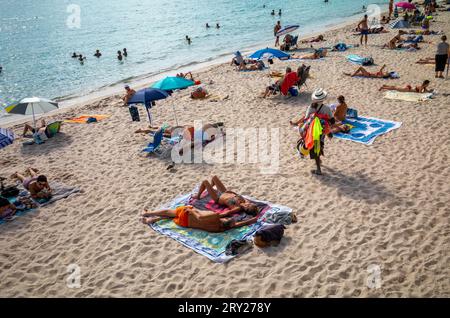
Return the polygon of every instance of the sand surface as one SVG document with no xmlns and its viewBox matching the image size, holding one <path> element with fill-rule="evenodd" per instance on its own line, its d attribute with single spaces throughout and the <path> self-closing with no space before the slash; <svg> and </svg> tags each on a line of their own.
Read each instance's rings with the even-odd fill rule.
<svg viewBox="0 0 450 318">
<path fill-rule="evenodd" d="M 109 119 L 90 125 L 64 124 L 61 134 L 42 145 L 23 147 L 20 140 L 0 151 L 1 175 L 6 176 L 31 166 L 38 168 L 51 179 L 82 188 L 83 192 L 0 226 L 0 297 L 55 297 L 306 297 L 450 297 L 450 150 L 449 145 L 450 97 L 441 94 L 450 92 L 450 82 L 434 78 L 434 67 L 414 64 L 420 58 L 433 57 L 439 36 L 425 36 L 432 44 L 422 44 L 419 52 L 384 51 L 378 47 L 394 36 L 395 30 L 390 33 L 370 36 L 368 48 L 358 48 L 342 53 L 332 53 L 324 60 L 306 62 L 311 68 L 312 77 L 300 96 L 288 99 L 279 96 L 263 99 L 258 97 L 270 80 L 265 72 L 238 72 L 226 63 L 196 74 L 209 91 L 227 99 L 216 101 L 193 101 L 188 96 L 190 90 L 176 92 L 173 97 L 157 103 L 152 113 L 156 124 L 174 123 L 172 105 L 176 106 L 179 124 L 188 124 L 196 120 L 207 122 L 224 122 L 227 128 L 259 127 L 280 129 L 280 166 L 277 174 L 262 174 L 258 164 L 178 164 L 173 172 L 165 170 L 170 161 L 142 156 L 140 151 L 152 138 L 133 133 L 148 124 L 141 108 L 141 123 L 132 123 L 127 108 L 121 107 L 120 96 L 113 96 L 90 105 L 68 110 L 53 117 L 62 119 L 84 114 L 111 114 Z M 217 264 L 140 223 L 139 215 L 143 208 L 156 208 L 213 175 L 219 175 L 227 186 L 243 194 L 292 207 L 300 222 L 289 226 L 281 245 L 263 250 L 257 248 L 226 264 Z M 342 93 L 350 106 L 358 109 L 360 115 L 402 122 L 401 128 L 380 137 L 370 146 L 336 139 L 326 140 L 323 177 L 312 176 L 313 161 L 299 159 L 294 148 L 298 135 L 288 124 L 290 120 L 303 114 L 310 101 L 311 91 L 322 86 L 329 92 L 329 103 Z M 433 101 L 415 102 L 388 100 L 377 89 L 383 84 L 418 85 L 426 78 L 439 93 Z M 390 80 L 348 78 L 341 74 L 357 68 L 344 59 L 347 54 L 371 55 L 378 66 L 386 63 L 388 70 L 396 70 L 402 78 Z M 326 46 L 342 41 L 351 44 L 359 42 L 349 27 L 326 33 Z M 67 266 L 77 264 L 81 270 L 81 288 L 67 288 Z M 450 35 L 449 13 L 440 13 L 432 25 L 432 29 L 445 31 Z M 370 288 L 366 282 L 372 275 L 368 268 L 380 268 L 381 278 L 379 288 Z M 271 70 L 283 71 L 286 66 L 298 67 L 300 61 L 281 62 L 276 61 Z M 13 128 L 19 135 L 22 126 Z"/>
</svg>

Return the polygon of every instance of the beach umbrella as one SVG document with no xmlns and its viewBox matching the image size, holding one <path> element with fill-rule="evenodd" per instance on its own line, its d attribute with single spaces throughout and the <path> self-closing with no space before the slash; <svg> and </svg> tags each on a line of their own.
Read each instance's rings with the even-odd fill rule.
<svg viewBox="0 0 450 318">
<path fill-rule="evenodd" d="M 13 143 L 14 139 L 14 135 L 12 131 L 7 129 L 1 128 L 0 129 L 0 149 L 1 149 Z"/>
<path fill-rule="evenodd" d="M 290 55 L 280 50 L 271 48 L 266 48 L 257 51 L 250 55 L 249 58 L 254 59 L 262 59 L 266 57 L 267 58 L 275 58 L 273 57 L 280 59 L 289 59 Z"/>
<path fill-rule="evenodd" d="M 299 25 L 290 25 L 281 29 L 277 32 L 275 36 L 281 36 L 292 32 L 298 29 L 299 27 Z"/>
<path fill-rule="evenodd" d="M 416 8 L 415 4 L 408 2 L 398 2 L 400 3 L 396 3 L 395 6 L 398 7 L 406 9 L 412 9 L 410 10 L 416 9 Z"/>
<path fill-rule="evenodd" d="M 398 29 L 409 28 L 410 26 L 409 22 L 404 20 L 400 20 L 400 19 L 395 21 L 390 24 L 390 28 L 394 29 Z"/>
<path fill-rule="evenodd" d="M 19 101 L 17 104 L 11 105 L 5 108 L 6 112 L 13 114 L 29 115 L 33 115 L 33 125 L 36 129 L 36 125 L 35 114 L 41 114 L 49 112 L 58 109 L 58 103 L 47 99 L 36 97 L 32 97 L 28 98 L 25 98 Z"/>
<path fill-rule="evenodd" d="M 153 84 L 151 87 L 163 90 L 168 91 L 179 89 L 182 89 L 195 85 L 195 82 L 187 79 L 183 77 L 167 77 Z"/>
<path fill-rule="evenodd" d="M 149 109 L 154 105 L 153 101 L 164 99 L 168 97 L 169 93 L 164 90 L 159 89 L 155 88 L 145 88 L 137 91 L 128 101 L 128 105 L 139 104 L 143 104 L 145 105 L 150 124 L 151 124 L 151 115 Z M 174 110 L 175 118 L 178 126 L 178 122 L 176 117 L 175 108 Z"/>
</svg>

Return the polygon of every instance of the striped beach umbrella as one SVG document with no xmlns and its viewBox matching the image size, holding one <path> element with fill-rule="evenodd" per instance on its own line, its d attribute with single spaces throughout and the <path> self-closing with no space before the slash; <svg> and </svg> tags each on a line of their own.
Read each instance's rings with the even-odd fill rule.
<svg viewBox="0 0 450 318">
<path fill-rule="evenodd" d="M 36 128 L 35 119 L 35 114 L 41 114 L 49 112 L 58 109 L 58 103 L 47 99 L 36 97 L 32 97 L 30 98 L 25 98 L 21 100 L 16 104 L 6 107 L 5 110 L 9 113 L 14 114 L 29 115 L 33 115 L 33 122 L 34 128 Z"/>
<path fill-rule="evenodd" d="M 13 143 L 14 139 L 14 135 L 12 131 L 7 129 L 1 128 L 0 129 L 0 149 L 1 149 Z"/>
<path fill-rule="evenodd" d="M 299 27 L 299 25 L 289 25 L 279 30 L 276 34 L 277 37 L 290 33 L 298 29 Z"/>
</svg>

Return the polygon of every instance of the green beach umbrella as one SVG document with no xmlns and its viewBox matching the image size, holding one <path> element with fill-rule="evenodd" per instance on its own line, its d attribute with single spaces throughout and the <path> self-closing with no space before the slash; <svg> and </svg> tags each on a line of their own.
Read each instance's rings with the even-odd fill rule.
<svg viewBox="0 0 450 318">
<path fill-rule="evenodd" d="M 53 110 L 58 109 L 58 103 L 47 99 L 36 97 L 32 97 L 30 98 L 25 98 L 19 101 L 17 104 L 11 105 L 5 108 L 6 112 L 13 114 L 29 115 L 33 115 L 33 125 L 36 129 L 36 125 L 35 114 L 41 114 L 49 112 Z"/>
<path fill-rule="evenodd" d="M 167 77 L 155 83 L 151 86 L 151 88 L 155 88 L 167 91 L 182 89 L 195 85 L 195 82 L 182 77 Z"/>
</svg>

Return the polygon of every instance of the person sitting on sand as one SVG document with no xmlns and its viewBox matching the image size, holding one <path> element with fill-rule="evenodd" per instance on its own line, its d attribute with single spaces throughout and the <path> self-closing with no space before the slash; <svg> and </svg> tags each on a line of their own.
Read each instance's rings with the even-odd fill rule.
<svg viewBox="0 0 450 318">
<path fill-rule="evenodd" d="M 392 77 L 391 73 L 388 73 L 383 71 L 386 67 L 386 65 L 383 65 L 378 72 L 374 73 L 369 72 L 363 67 L 362 66 L 357 69 L 353 74 L 349 73 L 345 73 L 343 74 L 349 76 L 353 77 L 357 76 L 371 78 L 390 78 Z"/>
<path fill-rule="evenodd" d="M 235 55 L 232 59 L 230 65 L 234 65 L 239 67 L 239 69 L 243 68 L 245 66 L 245 62 L 240 51 L 236 51 L 235 54 Z"/>
<path fill-rule="evenodd" d="M 331 133 L 346 132 L 350 130 L 349 126 L 348 126 L 342 123 L 346 118 L 347 111 L 348 107 L 345 101 L 345 97 L 341 95 L 337 97 L 338 103 L 335 107 L 332 107 L 334 119 L 335 119 L 335 123 L 331 125 Z"/>
<path fill-rule="evenodd" d="M 209 93 L 208 92 L 206 89 L 202 87 L 198 87 L 191 93 L 190 97 L 193 99 L 203 99 L 207 97 Z"/>
<path fill-rule="evenodd" d="M 12 217 L 17 211 L 16 206 L 8 201 L 6 198 L 0 197 L 0 220 Z"/>
<path fill-rule="evenodd" d="M 240 66 L 239 70 L 249 71 L 258 70 L 263 70 L 265 67 L 265 65 L 263 61 L 257 61 L 254 63 L 250 63 L 246 65 L 243 65 L 242 69 Z"/>
<path fill-rule="evenodd" d="M 386 44 L 384 44 L 382 48 L 396 49 L 397 47 L 397 43 L 403 42 L 404 41 L 401 37 L 401 35 L 405 34 L 404 31 L 400 30 L 397 35 L 393 38 Z"/>
<path fill-rule="evenodd" d="M 235 212 L 231 211 L 221 213 L 217 213 L 212 211 L 205 211 L 199 210 L 190 206 L 181 206 L 174 209 L 167 209 L 156 211 L 143 210 L 141 221 L 145 224 L 151 224 L 164 219 L 172 219 L 174 223 L 181 227 L 192 228 L 214 233 L 224 232 L 231 229 L 249 225 L 256 223 L 258 219 L 256 216 L 250 219 L 238 222 L 233 219 L 232 216 Z"/>
<path fill-rule="evenodd" d="M 184 73 L 180 72 L 179 74 L 176 74 L 176 77 L 180 77 L 192 80 L 193 81 L 195 81 L 191 72 Z"/>
<path fill-rule="evenodd" d="M 27 133 L 30 132 L 34 135 L 34 134 L 38 133 L 39 134 L 44 138 L 46 138 L 42 136 L 44 135 L 48 138 L 50 138 L 52 135 L 48 129 L 47 129 L 49 125 L 53 123 L 53 122 L 47 125 L 44 119 L 41 119 L 40 124 L 40 126 L 35 129 L 35 128 L 28 124 L 25 124 L 23 133 L 23 137 L 34 137 L 32 136 L 27 136 Z M 57 132 L 59 132 L 60 127 L 59 127 Z"/>
<path fill-rule="evenodd" d="M 327 49 L 319 48 L 321 49 L 315 49 L 313 54 L 304 56 L 299 56 L 295 54 L 293 54 L 292 53 L 291 58 L 306 59 L 318 59 L 326 57 L 328 52 Z"/>
<path fill-rule="evenodd" d="M 392 90 L 400 92 L 408 92 L 425 93 L 429 93 L 433 92 L 433 90 L 429 90 L 428 87 L 430 83 L 430 81 L 429 80 L 425 80 L 422 84 L 422 85 L 417 86 L 414 88 L 410 85 L 405 86 L 407 87 L 400 87 L 394 86 L 384 85 L 380 87 L 379 91 L 386 90 Z"/>
<path fill-rule="evenodd" d="M 244 212 L 255 217 L 258 213 L 258 209 L 256 205 L 235 192 L 228 190 L 217 176 L 213 176 L 211 182 L 205 180 L 201 183 L 198 194 L 196 195 L 196 199 L 200 199 L 204 191 L 207 191 L 216 204 L 229 208 L 231 213 L 235 213 Z"/>
<path fill-rule="evenodd" d="M 123 97 L 124 105 L 126 106 L 128 103 L 129 99 L 131 99 L 131 97 L 137 92 L 133 89 L 131 89 L 129 85 L 127 85 L 123 88 L 125 88 L 126 92 L 125 96 Z"/>
<path fill-rule="evenodd" d="M 300 42 L 304 44 L 307 43 L 313 43 L 325 41 L 324 37 L 322 34 L 318 36 L 308 40 L 304 40 Z"/>
<path fill-rule="evenodd" d="M 46 199 L 46 200 L 50 199 L 52 195 L 52 191 L 48 183 L 47 177 L 44 175 L 37 175 L 38 171 L 31 168 L 27 168 L 28 172 L 29 172 L 31 177 L 26 177 L 16 172 L 12 177 L 19 179 L 22 183 L 24 188 L 29 191 L 33 199 Z"/>
<path fill-rule="evenodd" d="M 283 39 L 283 43 L 280 47 L 280 50 L 285 51 L 289 51 L 291 46 L 293 42 L 293 38 L 292 35 L 288 34 L 287 33 Z"/>
</svg>

